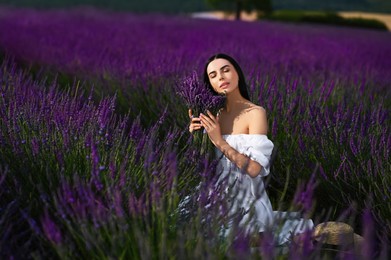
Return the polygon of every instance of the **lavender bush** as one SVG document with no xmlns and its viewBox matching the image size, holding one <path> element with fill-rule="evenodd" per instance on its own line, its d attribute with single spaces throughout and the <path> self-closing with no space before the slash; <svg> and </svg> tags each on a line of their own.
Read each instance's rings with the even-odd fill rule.
<svg viewBox="0 0 391 260">
<path fill-rule="evenodd" d="M 201 72 L 204 60 L 215 52 L 226 52 L 237 58 L 246 73 L 252 100 L 267 109 L 270 126 L 270 137 L 277 148 L 267 188 L 275 208 L 304 210 L 318 221 L 323 215 L 336 220 L 348 205 L 357 205 L 351 209 L 356 232 L 383 243 L 365 246 L 365 255 L 385 256 L 391 232 L 390 177 L 389 149 L 391 145 L 390 124 L 390 33 L 366 30 L 265 22 L 253 23 L 199 20 L 182 17 L 121 14 L 89 10 L 43 11 L 0 9 L 0 49 L 4 54 L 15 57 L 19 65 L 33 67 L 25 73 L 11 65 L 2 65 L 0 72 L 1 87 L 0 180 L 1 211 L 0 224 L 1 253 L 6 256 L 77 257 L 127 256 L 139 258 L 143 254 L 154 257 L 175 255 L 188 256 L 234 256 L 247 253 L 248 238 L 219 241 L 217 228 L 225 221 L 216 217 L 210 227 L 200 220 L 207 202 L 198 204 L 187 225 L 178 227 L 180 217 L 175 210 L 180 199 L 191 193 L 205 194 L 209 183 L 198 192 L 195 188 L 201 180 L 212 178 L 214 170 L 193 145 L 186 127 L 188 123 L 187 108 L 175 93 L 175 85 L 178 79 L 196 70 Z M 291 248 L 289 259 L 305 255 L 318 255 L 320 248 Z M 39 81 L 48 75 L 48 69 L 66 82 L 59 84 Z M 263 257 L 276 257 L 273 246 L 266 242 L 261 245 Z M 315 174 L 316 188 L 296 189 L 297 184 L 310 179 Z M 36 66 L 43 69 L 45 73 L 34 73 Z M 32 80 L 27 73 L 33 73 L 37 81 Z M 362 221 L 360 215 L 372 213 Z M 92 86 L 95 92 L 85 95 Z M 201 235 L 199 230 L 211 231 Z M 297 205 L 289 205 L 296 198 Z M 372 229 L 367 230 L 370 219 Z M 232 36 L 227 43 L 226 35 Z"/>
<path fill-rule="evenodd" d="M 0 249 L 4 257 L 26 258 L 35 253 L 43 257 L 80 257 L 127 256 L 132 257 L 173 255 L 181 245 L 177 243 L 162 244 L 168 239 L 182 241 L 177 230 L 177 204 L 180 197 L 188 194 L 193 182 L 198 183 L 202 177 L 201 173 L 208 175 L 209 167 L 189 158 L 201 158 L 194 149 L 181 146 L 182 152 L 178 152 L 178 142 L 186 143 L 186 136 L 176 130 L 167 131 L 164 141 L 158 138 L 159 122 L 145 132 L 137 119 L 130 123 L 127 117 L 120 117 L 113 112 L 114 98 L 105 98 L 97 106 L 88 98 L 77 92 L 63 93 L 58 90 L 56 85 L 45 86 L 45 82 L 36 82 L 11 65 L 3 64 L 0 71 L 1 87 L 1 166 L 1 224 Z M 183 244 L 183 254 L 191 254 L 192 249 Z M 191 228 L 191 235 L 197 235 Z"/>
<path fill-rule="evenodd" d="M 2 257 L 86 258 L 123 257 L 129 258 L 206 257 L 222 257 L 228 254 L 232 257 L 240 253 L 243 246 L 249 246 L 247 237 L 240 238 L 233 233 L 227 237 L 221 237 L 221 227 L 225 225 L 224 198 L 215 187 L 215 163 L 200 155 L 198 150 L 187 146 L 191 139 L 181 131 L 167 131 L 164 140 L 159 138 L 160 125 L 159 121 L 147 131 L 140 126 L 139 120 L 130 122 L 127 117 L 118 117 L 113 109 L 114 98 L 107 98 L 96 104 L 79 92 L 60 92 L 54 82 L 49 87 L 45 82 L 32 80 L 28 75 L 17 69 L 12 63 L 6 62 L 0 67 L 2 116 L 1 141 L 1 191 L 0 246 Z M 190 214 L 183 215 L 178 209 L 180 198 L 190 195 L 198 200 L 193 200 Z M 202 182 L 198 190 L 192 188 Z"/>
</svg>

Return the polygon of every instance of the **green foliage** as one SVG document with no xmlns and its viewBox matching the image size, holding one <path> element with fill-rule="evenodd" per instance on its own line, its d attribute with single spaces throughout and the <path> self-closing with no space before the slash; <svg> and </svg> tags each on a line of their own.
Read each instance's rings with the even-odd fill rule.
<svg viewBox="0 0 391 260">
<path fill-rule="evenodd" d="M 202 0 L 188 0 L 184 1 L 180 0 L 171 0 L 167 1 L 155 0 L 146 1 L 128 0 L 114 0 L 110 1 L 98 0 L 58 0 L 54 1 L 44 0 L 20 0 L 16 1 L 10 0 L 0 0 L 0 4 L 18 7 L 31 7 L 47 9 L 48 8 L 69 8 L 81 6 L 93 6 L 99 8 L 123 11 L 142 12 L 155 12 L 170 13 L 193 12 L 205 10 L 208 9 Z"/>
<path fill-rule="evenodd" d="M 152 0 L 145 2 L 134 0 L 114 0 L 110 1 L 98 0 L 57 0 L 53 1 L 47 0 L 20 0 L 16 1 L 10 0 L 0 0 L 0 5 L 6 5 L 18 7 L 52 8 L 62 8 L 82 6 L 92 6 L 100 8 L 116 10 L 122 10 L 138 12 L 165 12 L 169 13 L 188 12 L 198 11 L 206 9 L 206 4 L 201 0 L 185 0 L 187 1 L 177 0 L 164 1 L 158 0 Z"/>
<path fill-rule="evenodd" d="M 278 10 L 262 18 L 273 20 L 288 22 L 309 23 L 317 23 L 334 25 L 356 27 L 369 28 L 383 30 L 387 30 L 387 26 L 382 22 L 375 19 L 353 18 L 344 18 L 336 13 L 332 12 L 312 11 L 286 10 Z"/>
<path fill-rule="evenodd" d="M 210 6 L 205 2 L 216 1 L 220 2 L 223 0 L 168 0 L 164 1 L 158 0 L 143 1 L 131 0 L 114 0 L 110 1 L 98 0 L 58 0 L 54 1 L 46 0 L 0 0 L 0 5 L 9 5 L 19 7 L 52 8 L 59 8 L 79 6 L 95 6 L 95 7 L 115 10 L 139 12 L 162 12 L 169 13 L 192 12 L 197 12 L 210 10 Z M 378 0 L 374 1 L 362 0 L 346 0 L 342 1 L 336 0 L 321 1 L 303 0 L 299 1 L 295 0 L 275 0 L 271 1 L 261 1 L 265 3 L 273 2 L 273 10 L 282 10 L 286 9 L 293 10 L 322 10 L 335 11 L 350 10 L 370 12 L 388 13 L 391 12 L 391 2 L 387 0 Z M 227 0 L 221 7 L 231 10 L 233 8 L 227 6 L 228 2 L 234 1 Z"/>
<path fill-rule="evenodd" d="M 249 12 L 255 10 L 263 14 L 269 14 L 271 13 L 273 9 L 271 0 L 206 0 L 207 3 L 213 8 L 236 13 L 236 19 L 240 19 L 240 15 L 241 11 L 244 11 Z"/>
</svg>

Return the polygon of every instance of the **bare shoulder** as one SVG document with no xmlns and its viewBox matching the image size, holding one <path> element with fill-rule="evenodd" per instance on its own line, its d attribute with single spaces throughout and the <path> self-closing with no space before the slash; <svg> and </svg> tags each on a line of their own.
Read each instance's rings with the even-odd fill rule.
<svg viewBox="0 0 391 260">
<path fill-rule="evenodd" d="M 249 122 L 249 133 L 252 134 L 267 134 L 268 130 L 268 126 L 266 110 L 262 107 L 254 104 L 250 104 L 247 110 Z"/>
<path fill-rule="evenodd" d="M 266 111 L 263 107 L 256 105 L 252 103 L 249 103 L 248 108 L 246 109 L 250 117 L 258 118 L 259 119 L 261 117 L 265 117 L 266 119 Z"/>
</svg>

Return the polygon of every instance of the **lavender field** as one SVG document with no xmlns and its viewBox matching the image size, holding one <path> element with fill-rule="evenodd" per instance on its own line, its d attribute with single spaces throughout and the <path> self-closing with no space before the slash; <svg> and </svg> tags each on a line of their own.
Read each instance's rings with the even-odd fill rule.
<svg viewBox="0 0 391 260">
<path fill-rule="evenodd" d="M 195 71 L 201 73 L 205 60 L 214 53 L 225 52 L 236 58 L 242 67 L 247 79 L 252 100 L 266 109 L 269 121 L 269 138 L 275 143 L 275 155 L 270 176 L 265 181 L 274 209 L 301 211 L 317 223 L 329 220 L 338 220 L 351 224 L 357 233 L 364 237 L 365 244 L 359 252 L 351 248 L 339 251 L 339 257 L 384 258 L 391 248 L 391 159 L 390 95 L 391 77 L 391 33 L 369 30 L 260 21 L 255 23 L 193 19 L 185 16 L 141 15 L 84 9 L 43 11 L 1 8 L 0 13 L 0 88 L 0 256 L 7 258 L 130 258 L 134 259 L 187 258 L 232 258 L 239 257 L 297 259 L 301 257 L 320 257 L 323 252 L 321 246 L 300 248 L 292 244 L 284 254 L 272 249 L 273 238 L 260 241 L 261 254 L 246 250 L 250 242 L 248 238 L 234 239 L 234 234 L 222 240 L 219 228 L 226 222 L 220 208 L 225 204 L 218 191 L 206 198 L 214 181 L 214 159 L 202 153 L 188 132 L 187 108 L 175 92 L 175 86 L 181 78 Z M 201 198 L 193 203 L 189 214 L 184 215 L 178 211 L 178 203 L 189 194 Z"/>
</svg>

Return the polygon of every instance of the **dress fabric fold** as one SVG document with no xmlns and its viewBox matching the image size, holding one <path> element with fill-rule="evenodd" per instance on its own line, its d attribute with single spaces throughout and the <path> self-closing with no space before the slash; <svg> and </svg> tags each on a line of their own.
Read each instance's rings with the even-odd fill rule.
<svg viewBox="0 0 391 260">
<path fill-rule="evenodd" d="M 301 218 L 299 212 L 289 212 L 273 211 L 271 203 L 264 186 L 263 177 L 270 175 L 270 161 L 274 146 L 273 142 L 265 135 L 241 134 L 235 135 L 223 135 L 223 137 L 229 145 L 240 153 L 244 154 L 252 160 L 258 162 L 262 167 L 261 171 L 258 176 L 252 177 L 245 173 L 227 158 L 216 148 L 216 155 L 219 160 L 217 171 L 219 178 L 217 182 L 220 185 L 224 185 L 224 190 L 229 202 L 229 214 L 233 219 L 239 217 L 238 224 L 245 232 L 249 232 L 271 230 L 275 231 L 275 237 L 277 244 L 283 244 L 289 241 L 292 235 L 304 232 L 313 228 L 313 223 L 311 219 L 307 219 Z"/>
</svg>

